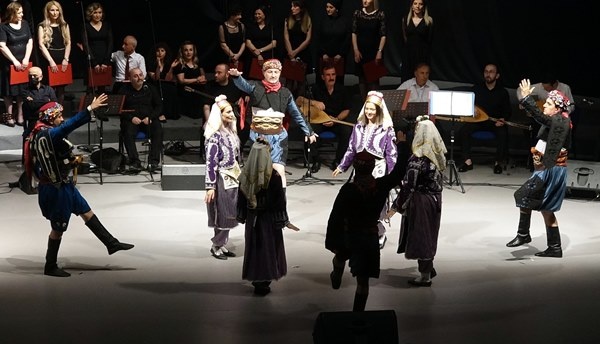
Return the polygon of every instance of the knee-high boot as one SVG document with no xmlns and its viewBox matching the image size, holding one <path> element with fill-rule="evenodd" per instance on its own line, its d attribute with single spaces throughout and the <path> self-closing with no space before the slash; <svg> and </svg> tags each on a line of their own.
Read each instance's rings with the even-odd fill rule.
<svg viewBox="0 0 600 344">
<path fill-rule="evenodd" d="M 355 293 L 355 295 L 353 307 L 353 311 L 363 311 L 365 310 L 368 297 L 368 294 L 359 293 Z"/>
<path fill-rule="evenodd" d="M 49 237 L 48 240 L 48 245 L 46 255 L 46 261 L 44 269 L 44 274 L 49 276 L 60 277 L 69 277 L 71 274 L 58 267 L 57 262 L 57 257 L 61 241 L 61 239 L 53 239 Z"/>
<path fill-rule="evenodd" d="M 101 223 L 95 214 L 90 220 L 85 223 L 86 225 L 97 237 L 107 248 L 109 255 L 121 250 L 128 250 L 134 247 L 134 244 L 122 243 L 111 235 Z"/>
<path fill-rule="evenodd" d="M 561 238 L 560 237 L 559 227 L 546 227 L 547 238 L 547 242 L 548 248 L 544 251 L 535 253 L 536 256 L 543 257 L 550 257 L 561 258 L 562 256 Z"/>
<path fill-rule="evenodd" d="M 518 227 L 517 236 L 512 240 L 505 245 L 508 247 L 516 247 L 531 242 L 530 229 L 531 213 L 520 212 L 519 226 Z"/>
</svg>

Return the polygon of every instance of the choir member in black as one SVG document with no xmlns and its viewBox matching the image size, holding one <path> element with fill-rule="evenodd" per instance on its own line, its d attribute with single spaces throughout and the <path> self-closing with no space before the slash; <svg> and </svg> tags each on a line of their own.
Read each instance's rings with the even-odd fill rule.
<svg viewBox="0 0 600 344">
<path fill-rule="evenodd" d="M 260 68 L 266 59 L 275 58 L 275 49 L 277 45 L 277 41 L 274 36 L 273 25 L 267 17 L 268 14 L 266 6 L 259 6 L 254 13 L 254 23 L 247 26 L 246 43 L 247 50 L 251 54 L 245 54 L 251 58 L 247 60 L 244 71 L 249 79 L 256 78 L 250 75 L 250 67 L 253 62 L 252 60 L 256 59 L 256 62 Z M 257 80 L 262 78 L 262 72 L 256 75 Z"/>
<path fill-rule="evenodd" d="M 344 65 L 344 60 L 349 52 L 351 31 L 350 33 L 349 21 L 341 15 L 342 0 L 328 0 L 326 3 L 326 17 L 320 25 L 319 33 L 316 37 L 318 44 L 318 56 L 321 61 L 320 67 L 329 64 L 340 64 Z M 342 81 L 345 75 L 337 75 Z"/>
<path fill-rule="evenodd" d="M 304 0 L 295 0 L 291 2 L 290 15 L 286 18 L 283 39 L 286 52 L 286 58 L 290 60 L 303 62 L 306 66 L 306 72 L 312 69 L 312 63 L 309 50 L 309 45 L 312 39 L 312 21 L 305 4 Z M 291 80 L 286 80 L 286 86 L 292 93 L 295 97 L 304 94 L 305 81 Z"/>
<path fill-rule="evenodd" d="M 384 12 L 377 6 L 376 0 L 362 0 L 362 9 L 354 11 L 352 26 L 352 43 L 356 68 L 355 72 L 359 77 L 361 92 L 362 97 L 366 97 L 367 91 L 377 89 L 378 82 L 367 85 L 363 69 L 363 64 L 374 60 L 378 63 L 383 63 L 383 51 L 386 41 L 386 20 Z"/>
<path fill-rule="evenodd" d="M 111 54 L 113 51 L 113 35 L 110 23 L 104 20 L 104 10 L 102 5 L 96 1 L 87 6 L 85 15 L 87 21 L 82 31 L 83 49 L 89 60 L 85 62 L 87 66 L 93 69 L 97 72 L 104 72 L 111 64 Z M 88 74 L 87 69 L 84 74 L 86 85 L 88 82 Z M 98 93 L 104 92 L 104 85 L 97 88 Z"/>
<path fill-rule="evenodd" d="M 23 10 L 22 5 L 18 2 L 11 2 L 7 7 L 0 28 L 0 49 L 2 56 L 0 63 L 0 91 L 4 101 L 6 111 L 2 116 L 2 122 L 10 126 L 15 126 L 14 116 L 13 97 L 16 101 L 16 111 L 17 125 L 24 125 L 22 105 L 23 101 L 21 97 L 23 91 L 27 86 L 27 82 L 10 85 L 10 70 L 11 66 L 20 71 L 24 71 L 27 67 L 29 63 L 33 47 L 33 40 L 29 25 L 23 18 Z"/>
<path fill-rule="evenodd" d="M 54 73 L 65 72 L 69 65 L 69 60 L 71 52 L 71 38 L 69 25 L 65 21 L 61 5 L 56 1 L 50 1 L 46 3 L 44 10 L 44 19 L 38 26 L 37 35 L 38 33 L 38 45 L 43 57 L 41 65 L 47 70 L 50 69 L 49 73 Z M 64 100 L 65 85 L 53 86 L 57 95 L 59 103 L 63 104 Z"/>
<path fill-rule="evenodd" d="M 241 21 L 242 15 L 242 11 L 240 7 L 236 5 L 232 5 L 229 9 L 228 18 L 223 24 L 219 26 L 218 32 L 220 45 L 224 55 L 220 62 L 226 62 L 235 68 L 239 68 L 238 64 L 245 50 L 245 26 Z"/>
<path fill-rule="evenodd" d="M 179 109 L 181 114 L 196 119 L 203 118 L 203 103 L 206 101 L 199 94 L 193 91 L 205 91 L 204 86 L 207 82 L 204 70 L 199 64 L 198 52 L 195 44 L 189 41 L 184 41 L 180 46 L 177 58 L 172 65 L 173 70 L 172 72 L 179 86 L 178 88 L 180 104 Z"/>
<path fill-rule="evenodd" d="M 158 89 L 163 101 L 162 113 L 158 118 L 165 123 L 167 118 L 172 119 L 177 119 L 177 91 L 173 71 L 171 66 L 174 60 L 170 47 L 164 42 L 158 42 L 146 60 L 147 62 L 147 70 L 148 74 L 147 81 Z"/>
<path fill-rule="evenodd" d="M 413 72 L 418 64 L 423 63 L 431 64 L 431 48 L 433 37 L 433 20 L 429 13 L 427 5 L 427 0 L 410 0 L 411 4 L 407 17 L 402 19 L 402 29 L 404 44 L 404 58 L 402 62 L 402 81 L 408 80 L 413 77 Z"/>
</svg>

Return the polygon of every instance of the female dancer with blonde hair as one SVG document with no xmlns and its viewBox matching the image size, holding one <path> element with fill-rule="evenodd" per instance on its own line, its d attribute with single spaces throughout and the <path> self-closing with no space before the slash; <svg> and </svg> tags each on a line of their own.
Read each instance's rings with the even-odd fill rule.
<svg viewBox="0 0 600 344">
<path fill-rule="evenodd" d="M 206 190 L 205 201 L 207 205 L 208 221 L 208 226 L 214 228 L 214 236 L 212 240 L 211 254 L 217 259 L 225 260 L 229 257 L 235 257 L 234 253 L 229 251 L 225 246 L 229 238 L 229 231 L 237 225 L 236 212 L 238 189 L 238 178 L 241 172 L 238 161 L 240 154 L 240 143 L 236 129 L 236 118 L 231 105 L 227 100 L 226 96 L 221 95 L 216 98 L 211 110 L 204 133 L 206 140 L 205 144 L 206 150 L 206 175 L 205 182 Z"/>
</svg>

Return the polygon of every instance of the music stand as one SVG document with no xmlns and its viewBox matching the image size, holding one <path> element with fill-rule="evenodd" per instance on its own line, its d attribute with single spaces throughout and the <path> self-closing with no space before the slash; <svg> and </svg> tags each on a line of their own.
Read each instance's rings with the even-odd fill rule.
<svg viewBox="0 0 600 344">
<path fill-rule="evenodd" d="M 454 159 L 454 125 L 457 117 L 473 117 L 475 112 L 475 106 L 474 102 L 475 96 L 473 92 L 443 91 L 431 91 L 429 102 L 429 113 L 433 115 L 446 115 L 451 117 L 450 146 L 450 159 L 446 161 L 449 168 L 448 184 L 451 188 L 455 183 L 460 186 L 462 193 L 466 193 L 457 169 Z"/>
<path fill-rule="evenodd" d="M 384 99 L 388 110 L 392 118 L 395 130 L 400 127 L 403 127 L 403 122 L 406 122 L 404 115 L 408 105 L 408 100 L 410 96 L 410 90 L 378 90 L 378 92 L 382 93 Z"/>
<path fill-rule="evenodd" d="M 100 164 L 97 168 L 100 178 L 100 184 L 103 185 L 103 176 L 102 172 L 103 158 L 103 123 L 108 120 L 108 115 L 118 115 L 122 114 L 125 97 L 124 95 L 108 95 L 107 106 L 102 107 L 93 111 L 98 120 L 97 128 L 99 135 L 99 143 L 98 148 L 100 152 L 99 155 L 99 160 Z M 91 103 L 95 96 L 92 94 L 88 94 L 80 98 L 79 111 L 83 111 Z"/>
</svg>

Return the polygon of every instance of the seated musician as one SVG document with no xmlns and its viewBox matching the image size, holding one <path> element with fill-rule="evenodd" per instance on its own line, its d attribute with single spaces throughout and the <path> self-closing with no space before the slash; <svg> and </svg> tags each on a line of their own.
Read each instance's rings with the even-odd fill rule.
<svg viewBox="0 0 600 344">
<path fill-rule="evenodd" d="M 465 172 L 473 169 L 473 162 L 471 158 L 471 136 L 473 132 L 483 130 L 495 132 L 496 138 L 496 146 L 495 163 L 493 169 L 494 174 L 502 174 L 501 162 L 506 161 L 508 150 L 508 128 L 505 124 L 504 120 L 509 120 L 511 113 L 509 95 L 507 91 L 499 82 L 500 74 L 498 66 L 492 62 L 485 65 L 483 73 L 484 78 L 484 82 L 474 85 L 472 89 L 475 95 L 475 105 L 485 112 L 488 116 L 496 118 L 496 121 L 486 121 L 474 123 L 465 123 L 459 133 L 461 139 L 462 151 L 464 160 L 463 164 L 458 168 L 459 172 Z"/>
<path fill-rule="evenodd" d="M 414 77 L 403 82 L 396 90 L 409 90 L 408 103 L 425 103 L 429 102 L 429 95 L 431 91 L 438 91 L 439 87 L 429 79 L 430 73 L 430 68 L 429 64 L 423 62 L 417 64 L 414 69 Z M 396 140 L 398 147 L 398 162 L 406 165 L 407 161 L 411 154 L 412 134 L 410 127 L 407 122 L 407 125 L 402 127 L 395 127 L 396 133 Z M 404 168 L 401 172 L 401 176 L 404 176 Z M 422 113 L 417 115 L 423 115 L 428 113 Z"/>
<path fill-rule="evenodd" d="M 237 118 L 236 123 L 238 136 L 240 140 L 240 148 L 242 150 L 249 137 L 251 120 L 251 115 L 246 117 L 246 113 L 240 113 L 240 110 L 245 111 L 244 107 L 240 107 L 241 102 L 250 100 L 245 98 L 247 95 L 234 85 L 233 81 L 231 81 L 228 73 L 229 69 L 228 65 L 224 63 L 221 63 L 215 66 L 214 79 L 207 82 L 206 89 L 207 93 L 216 97 L 219 95 L 225 95 L 230 103 L 232 105 Z M 208 104 L 204 104 L 204 110 L 205 122 L 207 121 L 211 110 L 212 103 Z"/>
<path fill-rule="evenodd" d="M 318 134 L 324 131 L 331 131 L 336 135 L 337 143 L 337 147 L 334 160 L 330 166 L 333 171 L 338 166 L 344 155 L 347 149 L 350 136 L 352 132 L 352 124 L 348 123 L 347 124 L 328 120 L 327 115 L 331 119 L 345 121 L 350 112 L 350 107 L 347 95 L 345 91 L 342 83 L 337 83 L 337 77 L 335 69 L 333 65 L 325 65 L 321 70 L 321 77 L 323 81 L 323 85 L 320 84 L 315 88 L 311 99 L 301 96 L 297 98 L 297 104 L 303 109 L 303 113 L 308 116 L 313 130 Z M 318 142 L 311 146 L 311 156 L 313 163 L 311 172 L 316 173 L 320 168 L 320 163 L 318 147 Z M 308 111 L 309 102 L 312 108 L 310 114 Z"/>
<path fill-rule="evenodd" d="M 144 72 L 139 68 L 133 68 L 130 72 L 130 83 L 125 84 L 120 90 L 120 94 L 125 95 L 124 109 L 130 111 L 125 111 L 121 116 L 121 133 L 126 151 L 129 158 L 129 164 L 131 169 L 139 172 L 142 168 L 141 164 L 135 143 L 135 138 L 139 130 L 145 131 L 149 136 L 151 144 L 150 147 L 148 171 L 153 172 L 159 168 L 163 138 L 163 133 L 161 124 L 158 118 L 160 116 L 162 108 L 162 101 L 157 90 L 154 86 L 144 83 Z"/>
</svg>

